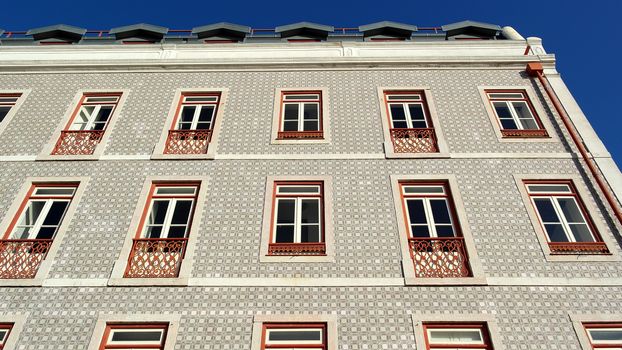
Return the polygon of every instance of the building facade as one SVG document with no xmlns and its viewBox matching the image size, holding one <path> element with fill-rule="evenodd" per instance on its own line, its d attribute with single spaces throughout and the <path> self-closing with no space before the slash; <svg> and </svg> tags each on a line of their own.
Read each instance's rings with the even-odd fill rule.
<svg viewBox="0 0 622 350">
<path fill-rule="evenodd" d="M 622 347 L 621 174 L 555 69 L 555 56 L 546 52 L 539 38 L 525 39 L 512 28 L 467 21 L 436 28 L 421 28 L 387 21 L 349 29 L 302 22 L 264 31 L 223 23 L 182 31 L 142 24 L 98 32 L 62 25 L 17 32 L 0 31 L 0 319 L 0 349 L 344 349 L 541 349 L 580 350 Z"/>
</svg>

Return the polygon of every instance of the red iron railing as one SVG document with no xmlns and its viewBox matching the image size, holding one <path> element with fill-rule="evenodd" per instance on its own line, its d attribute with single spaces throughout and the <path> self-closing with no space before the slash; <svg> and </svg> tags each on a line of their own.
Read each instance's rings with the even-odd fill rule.
<svg viewBox="0 0 622 350">
<path fill-rule="evenodd" d="M 409 243 L 415 269 L 415 276 L 421 278 L 448 278 L 467 277 L 471 276 L 468 259 L 463 237 L 452 237 L 450 238 L 413 238 L 409 239 Z"/>
<path fill-rule="evenodd" d="M 143 238 L 134 240 L 125 274 L 125 278 L 177 278 L 184 256 L 187 243 L 187 238 Z"/>
<path fill-rule="evenodd" d="M 268 255 L 288 256 L 309 255 L 326 255 L 326 250 L 325 243 L 320 242 L 318 243 L 273 243 L 269 244 Z"/>
<path fill-rule="evenodd" d="M 55 155 L 89 155 L 93 153 L 104 135 L 104 130 L 67 130 L 61 131 L 61 135 L 52 153 Z"/>
<path fill-rule="evenodd" d="M 502 129 L 501 132 L 503 137 L 512 138 L 529 138 L 544 137 L 548 137 L 547 131 L 543 129 L 526 130 L 512 129 Z"/>
<path fill-rule="evenodd" d="M 285 132 L 278 132 L 278 139 L 322 139 L 323 137 L 323 131 L 289 131 Z"/>
<path fill-rule="evenodd" d="M 0 240 L 0 279 L 19 279 L 34 278 L 39 268 L 41 263 L 45 258 L 49 250 L 53 240 L 49 239 L 25 239 L 23 240 Z"/>
<path fill-rule="evenodd" d="M 203 154 L 207 153 L 208 146 L 211 139 L 212 131 L 210 130 L 170 130 L 168 136 L 164 152 L 166 154 Z"/>
<path fill-rule="evenodd" d="M 552 254 L 609 254 L 610 252 L 604 242 L 549 242 L 548 244 Z"/>
<path fill-rule="evenodd" d="M 411 129 L 401 128 L 399 129 L 390 129 L 391 138 L 392 140 L 395 153 L 431 153 L 438 152 L 438 148 L 434 128 L 417 128 Z"/>
</svg>

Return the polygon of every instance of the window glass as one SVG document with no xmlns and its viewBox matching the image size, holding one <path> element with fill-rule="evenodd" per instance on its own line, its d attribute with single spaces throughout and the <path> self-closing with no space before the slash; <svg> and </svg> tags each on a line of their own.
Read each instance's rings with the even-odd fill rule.
<svg viewBox="0 0 622 350">
<path fill-rule="evenodd" d="M 194 205 L 198 188 L 197 186 L 174 186 L 158 185 L 153 188 L 153 197 L 148 204 L 149 208 L 148 216 L 142 232 L 142 238 L 186 238 L 189 226 L 192 218 Z"/>
<path fill-rule="evenodd" d="M 176 117 L 176 121 L 174 124 L 174 130 L 211 130 L 213 126 L 219 99 L 219 96 L 192 96 L 182 96 L 181 103 L 181 107 L 180 111 Z"/>
<path fill-rule="evenodd" d="M 276 197 L 274 207 L 274 212 L 273 231 L 271 243 L 317 243 L 322 242 L 322 195 L 321 186 L 315 185 L 283 185 L 276 184 Z"/>
<path fill-rule="evenodd" d="M 407 212 L 407 216 L 410 233 L 412 238 L 456 237 L 457 233 L 452 220 L 452 213 L 454 209 L 450 207 L 450 203 L 446 192 L 444 186 L 435 186 L 423 184 L 419 185 L 407 184 L 401 184 L 405 204 Z"/>
<path fill-rule="evenodd" d="M 479 344 L 483 343 L 483 338 L 480 329 L 434 329 L 429 331 L 429 338 L 431 343 L 436 344 Z"/>
<path fill-rule="evenodd" d="M 491 103 L 501 126 L 501 130 L 538 130 L 542 129 L 528 99 L 526 93 L 520 92 L 505 92 L 503 93 L 488 93 L 488 97 Z"/>
<path fill-rule="evenodd" d="M 10 111 L 11 107 L 5 106 L 0 106 L 0 122 L 2 122 L 8 113 Z"/>
<path fill-rule="evenodd" d="M 622 328 L 604 328 L 602 329 L 589 329 L 588 332 L 593 343 L 602 344 L 609 344 L 613 343 L 622 346 Z"/>
<path fill-rule="evenodd" d="M 389 115 L 392 128 L 398 129 L 403 128 L 413 129 L 428 128 L 429 124 L 426 114 L 424 103 L 422 96 L 418 94 L 408 95 L 396 94 L 394 95 L 388 94 L 385 95 L 386 101 L 391 101 L 388 103 L 389 109 Z M 419 102 L 408 102 L 410 101 L 421 101 Z"/>
</svg>

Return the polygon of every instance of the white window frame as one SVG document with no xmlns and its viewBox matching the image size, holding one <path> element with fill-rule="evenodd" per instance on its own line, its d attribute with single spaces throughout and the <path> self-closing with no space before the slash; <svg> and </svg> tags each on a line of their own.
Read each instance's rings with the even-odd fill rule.
<svg viewBox="0 0 622 350">
<path fill-rule="evenodd" d="M 515 90 L 516 91 L 503 92 L 487 91 L 487 96 L 494 112 L 498 120 L 499 126 L 502 130 L 542 130 L 543 128 L 538 117 L 534 114 L 535 112 L 532 108 L 529 97 L 525 91 Z M 510 112 L 511 118 L 517 126 L 517 129 L 504 129 L 502 125 L 501 120 L 509 118 L 501 118 L 497 112 L 495 105 L 495 103 L 504 103 Z M 536 129 L 526 129 L 522 120 L 528 118 L 520 118 L 514 105 L 515 102 L 521 102 L 525 104 L 529 112 L 531 121 L 539 127 Z M 496 99 L 491 96 L 496 94 L 520 94 L 522 98 L 511 98 L 507 97 L 502 99 Z"/>
<path fill-rule="evenodd" d="M 411 104 L 416 104 L 420 105 L 424 115 L 425 128 L 431 128 L 430 123 L 430 117 L 428 114 L 427 107 L 426 103 L 423 98 L 423 93 L 402 94 L 387 92 L 386 91 L 385 95 L 388 111 L 391 121 L 391 128 L 395 128 L 393 125 L 395 121 L 393 115 L 393 113 L 391 109 L 391 105 L 401 105 L 405 114 L 406 121 L 408 129 L 413 129 L 413 120 L 412 116 L 408 107 Z M 392 100 L 389 98 L 394 96 L 417 96 L 420 98 L 411 100 L 401 99 Z"/>
<path fill-rule="evenodd" d="M 311 226 L 319 225 L 319 241 L 316 243 L 324 242 L 322 214 L 323 204 L 322 206 L 323 197 L 321 190 L 322 186 L 318 185 L 297 185 L 277 184 L 275 203 L 272 239 L 272 243 L 276 243 L 277 230 L 278 224 L 277 222 L 279 205 L 280 201 L 289 201 L 293 200 L 295 202 L 294 221 L 294 239 L 292 243 L 301 243 L 301 237 L 302 227 L 306 225 Z M 318 207 L 318 223 L 314 223 L 308 224 L 302 223 L 302 204 L 303 200 L 312 200 L 317 201 Z M 296 197 L 278 197 L 280 188 L 284 187 L 315 187 L 319 190 L 315 193 L 302 193 L 288 192 L 287 195 L 298 196 Z M 317 195 L 321 196 L 320 198 L 314 197 L 308 197 L 305 195 Z M 284 225 L 291 226 L 291 224 L 280 224 L 282 226 Z M 317 242 L 309 242 L 313 244 Z"/>
<path fill-rule="evenodd" d="M 499 325 L 495 317 L 487 314 L 469 313 L 416 313 L 411 315 L 417 349 L 428 349 L 430 348 L 426 341 L 426 335 L 424 329 L 424 324 L 434 323 L 432 324 L 446 323 L 455 324 L 457 329 L 461 328 L 459 324 L 476 323 L 484 323 L 488 331 L 490 343 L 490 348 L 496 350 L 506 350 L 506 345 L 501 341 Z M 444 348 L 447 350 L 455 350 L 461 348 L 457 347 L 455 348 Z"/>
<path fill-rule="evenodd" d="M 325 350 L 338 350 L 338 319 L 336 315 L 330 314 L 274 314 L 266 315 L 256 314 L 253 319 L 251 342 L 251 350 L 262 350 L 262 341 L 264 324 L 269 323 L 308 324 L 317 324 L 322 323 L 326 324 L 326 336 L 325 334 L 326 343 Z M 290 350 L 288 348 L 282 350 Z"/>
<path fill-rule="evenodd" d="M 176 123 L 173 127 L 173 130 L 198 130 L 197 126 L 201 112 L 205 106 L 209 106 L 213 107 L 211 115 L 209 122 L 210 127 L 207 129 L 200 129 L 203 130 L 213 130 L 214 126 L 214 121 L 216 116 L 218 112 L 218 108 L 220 103 L 220 97 L 214 94 L 212 95 L 207 94 L 203 95 L 197 94 L 189 94 L 183 95 L 183 99 L 181 102 L 179 112 Z M 195 111 L 190 125 L 191 125 L 190 129 L 182 129 L 179 127 L 183 124 L 189 124 L 186 122 L 182 123 L 181 118 L 183 111 L 185 107 L 195 107 Z M 215 101 L 192 101 L 188 102 L 187 99 L 188 97 L 195 98 L 207 98 L 213 97 Z"/>
<path fill-rule="evenodd" d="M 276 88 L 274 93 L 273 114 L 270 143 L 273 145 L 286 144 L 327 144 L 331 143 L 330 121 L 330 101 L 328 88 L 324 87 L 289 87 L 287 88 Z M 291 93 L 298 94 L 319 94 L 321 100 L 317 101 L 320 105 L 319 111 L 319 123 L 321 127 L 318 131 L 322 132 L 323 138 L 287 138 L 283 139 L 278 137 L 279 132 L 283 132 L 284 110 L 284 96 Z M 300 113 L 303 113 L 299 106 L 299 126 L 301 121 Z M 305 132 L 303 131 L 295 131 L 298 132 Z"/>
<path fill-rule="evenodd" d="M 588 337 L 589 338 L 591 343 L 595 345 L 607 345 L 611 346 L 613 345 L 617 346 L 622 349 L 622 335 L 619 340 L 611 341 L 595 341 L 593 338 L 591 331 L 596 330 L 611 330 L 616 331 L 622 334 L 622 327 L 588 327 L 590 328 L 586 328 L 586 332 Z M 606 326 L 606 324 L 603 324 L 603 326 Z"/>
<path fill-rule="evenodd" d="M 324 332 L 323 328 L 307 327 L 303 327 L 297 328 L 293 327 L 291 328 L 267 328 L 265 333 L 266 335 L 265 341 L 265 345 L 282 345 L 284 344 L 288 345 L 292 345 L 294 348 L 298 345 L 316 345 L 323 346 Z M 319 330 L 320 334 L 320 341 L 310 341 L 312 340 L 305 341 L 301 340 L 283 341 L 269 341 L 269 334 L 274 331 L 287 332 L 301 331 L 299 330 Z"/>
<path fill-rule="evenodd" d="M 165 323 L 168 324 L 163 350 L 171 350 L 175 349 L 175 344 L 179 329 L 181 318 L 181 314 L 142 314 L 138 313 L 126 314 L 110 314 L 107 312 L 100 312 L 95 324 L 94 330 L 91 336 L 87 350 L 100 350 L 106 328 L 110 324 L 121 324 L 125 323 L 130 324 L 161 324 Z"/>
<path fill-rule="evenodd" d="M 22 313 L 18 314 L 10 313 L 8 314 L 0 315 L 0 323 L 7 324 L 12 324 L 10 331 L 4 340 L 4 343 L 0 343 L 0 349 L 5 350 L 16 350 L 17 348 L 20 335 L 29 316 L 29 313 Z"/>
<path fill-rule="evenodd" d="M 297 130 L 290 132 L 322 131 L 322 111 L 321 107 L 322 97 L 322 93 L 311 92 L 307 93 L 303 91 L 299 92 L 283 92 L 280 131 L 285 132 L 284 128 L 285 124 L 285 113 L 286 105 L 298 105 Z M 306 105 L 316 105 L 318 114 L 316 119 L 312 119 L 309 121 L 317 121 L 318 126 L 317 130 L 304 130 L 304 122 L 308 120 L 304 120 L 304 109 Z M 310 96 L 312 95 L 318 97 L 314 99 L 296 99 L 292 98 L 293 102 L 291 101 L 288 102 L 287 97 L 292 96 Z"/>
<path fill-rule="evenodd" d="M 111 328 L 108 334 L 108 338 L 105 342 L 104 347 L 116 347 L 126 345 L 130 348 L 133 348 L 133 346 L 145 346 L 160 347 L 162 343 L 165 339 L 164 335 L 168 329 L 168 325 L 167 324 L 166 329 L 162 328 L 122 328 L 123 324 L 114 325 L 120 328 Z M 152 332 L 157 330 L 160 334 L 160 337 L 158 341 L 119 341 L 113 342 L 113 338 L 116 333 L 139 333 Z M 108 324 L 107 327 L 112 325 Z M 133 325 L 132 323 L 127 325 Z"/>
<path fill-rule="evenodd" d="M 98 130 L 105 131 L 110 121 L 114 114 L 119 102 L 120 97 L 116 97 L 116 103 L 86 103 L 90 96 L 86 96 L 74 118 L 70 124 L 67 129 L 74 131 L 95 131 L 94 126 L 97 124 L 104 124 L 103 128 Z M 103 107 L 111 107 L 111 111 L 108 117 L 105 122 L 96 122 L 96 118 L 99 114 L 99 113 Z M 83 112 L 87 118 L 86 122 L 79 122 L 78 119 Z M 93 112 L 89 114 L 86 109 L 91 106 L 94 106 Z M 80 125 L 85 125 L 85 128 L 76 127 Z"/>
<path fill-rule="evenodd" d="M 459 324 L 455 327 L 449 328 L 427 328 L 427 332 L 428 346 L 432 347 L 440 345 L 456 345 L 460 346 L 465 345 L 480 345 L 485 346 L 486 344 L 484 340 L 485 338 L 481 328 L 462 328 Z M 450 340 L 446 342 L 434 342 L 432 335 L 432 333 L 437 330 L 446 331 L 460 332 L 462 331 L 467 332 L 475 330 L 479 335 L 481 341 L 460 341 L 458 340 L 454 341 Z"/>
<path fill-rule="evenodd" d="M 617 313 L 613 314 L 609 313 L 591 313 L 593 314 L 576 313 L 570 312 L 568 315 L 582 350 L 594 350 L 595 348 L 592 345 L 591 340 L 585 325 L 598 324 L 603 324 L 604 327 L 608 324 L 622 324 L 622 313 Z M 596 349 L 607 349 L 602 347 L 601 347 Z"/>
<path fill-rule="evenodd" d="M 55 202 L 63 202 L 68 203 L 67 207 L 58 225 L 46 225 L 50 227 L 55 226 L 56 228 L 53 238 L 58 230 L 62 223 L 65 216 L 70 203 L 71 203 L 71 199 L 42 199 L 32 198 L 27 201 L 26 205 L 10 235 L 11 239 L 34 239 L 38 235 L 40 230 L 43 226 L 43 223 L 48 214 L 51 207 Z M 35 202 L 43 202 L 45 203 L 37 219 L 33 225 L 20 225 L 20 223 L 32 204 Z M 30 227 L 31 229 L 29 232 L 27 237 L 15 237 L 19 228 L 23 228 L 25 227 Z"/>
<path fill-rule="evenodd" d="M 451 226 L 453 231 L 453 237 L 460 237 L 456 234 L 460 232 L 459 231 L 453 217 L 453 208 L 451 206 L 445 186 L 439 185 L 426 185 L 424 182 L 416 184 L 400 184 L 402 192 L 404 196 L 404 203 L 406 214 L 406 218 L 408 222 L 408 227 L 409 237 L 415 238 L 412 231 L 412 227 L 413 225 L 410 219 L 408 203 L 410 201 L 422 200 L 428 228 L 430 234 L 430 238 L 438 238 L 436 227 L 436 224 L 431 206 L 430 200 L 436 200 L 443 199 L 449 214 L 450 224 L 439 224 L 439 226 Z M 404 187 L 438 187 L 442 188 L 444 197 L 425 197 L 426 194 L 434 196 L 440 195 L 437 193 L 427 193 L 407 194 Z"/>
<path fill-rule="evenodd" d="M 154 226 L 152 227 L 163 226 L 159 238 L 168 238 L 171 226 L 186 226 L 184 238 L 188 238 L 189 228 L 196 204 L 197 187 L 190 186 L 179 186 L 179 187 L 154 184 L 153 194 L 150 200 L 141 232 L 140 236 L 147 239 L 148 228 Z M 190 201 L 191 203 L 189 214 L 185 225 L 177 224 L 172 224 L 173 214 L 176 207 L 179 201 Z M 161 202 L 169 202 L 165 216 L 164 221 L 162 225 L 149 225 L 149 217 L 151 216 L 154 204 L 158 201 Z M 184 194 L 157 194 L 158 190 L 163 188 L 193 188 L 193 194 L 182 193 Z"/>
<path fill-rule="evenodd" d="M 31 91 L 30 88 L 26 90 L 0 90 L 0 94 L 20 94 L 16 102 L 12 105 L 10 109 L 1 122 L 0 120 L 0 136 L 4 132 L 7 127 L 15 116 L 26 100 Z"/>
</svg>

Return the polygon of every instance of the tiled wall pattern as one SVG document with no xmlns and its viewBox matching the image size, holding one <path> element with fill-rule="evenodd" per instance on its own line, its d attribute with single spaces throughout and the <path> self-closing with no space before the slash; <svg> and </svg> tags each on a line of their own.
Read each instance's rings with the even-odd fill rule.
<svg viewBox="0 0 622 350">
<path fill-rule="evenodd" d="M 0 137 L 0 155 L 37 155 L 61 121 L 78 90 L 98 89 L 129 89 L 127 102 L 121 111 L 104 153 L 108 155 L 150 155 L 165 125 L 165 120 L 174 98 L 175 90 L 181 88 L 230 88 L 229 100 L 225 108 L 220 144 L 217 149 L 217 154 L 357 154 L 382 153 L 382 130 L 377 87 L 430 87 L 437 108 L 441 125 L 452 153 L 498 153 L 503 152 L 550 153 L 567 151 L 567 145 L 560 143 L 499 143 L 478 91 L 477 86 L 535 86 L 536 82 L 528 78 L 520 70 L 422 70 L 251 72 L 138 73 L 0 75 L 0 89 L 33 89 L 17 117 Z M 316 145 L 271 145 L 270 140 L 275 93 L 276 88 L 302 87 L 327 87 L 332 143 Z M 554 118 L 550 114 L 541 118 Z"/>
<path fill-rule="evenodd" d="M 91 178 L 63 241 L 50 272 L 50 278 L 108 279 L 129 228 L 141 189 L 147 176 L 206 176 L 210 177 L 191 278 L 403 278 L 396 220 L 389 175 L 455 174 L 463 203 L 486 277 L 593 278 L 619 278 L 622 272 L 620 262 L 546 262 L 512 174 L 586 175 L 576 159 L 558 157 L 546 159 L 520 159 L 280 160 L 148 161 L 0 162 L 0 219 L 4 217 L 26 177 L 87 176 Z M 570 150 L 563 137 L 561 142 L 498 143 L 477 86 L 539 86 L 517 69 L 339 70 L 313 71 L 17 74 L 0 75 L 0 89 L 33 89 L 31 94 L 0 138 L 0 156 L 37 155 L 60 123 L 78 89 L 129 89 L 129 96 L 109 139 L 104 155 L 150 155 L 161 133 L 177 88 L 230 88 L 217 155 L 338 154 L 382 154 L 382 131 L 376 87 L 430 87 L 451 153 L 564 153 Z M 339 350 L 416 349 L 410 315 L 414 313 L 478 313 L 495 315 L 500 325 L 501 338 L 507 349 L 580 350 L 567 313 L 622 313 L 621 287 L 527 287 L 514 286 L 430 287 L 163 287 L 0 288 L 0 314 L 31 313 L 19 342 L 18 350 L 86 349 L 99 313 L 180 313 L 182 317 L 175 349 L 250 349 L 252 315 L 278 313 L 327 313 L 339 316 Z M 266 177 L 270 175 L 331 175 L 333 180 L 336 263 L 259 263 L 259 247 Z M 302 87 L 327 87 L 329 96 L 331 144 L 309 145 L 270 145 L 275 88 Z M 610 248 L 620 253 L 620 229 L 610 221 L 594 187 L 588 186 L 592 197 L 582 199 L 594 203 L 599 210 L 590 214 L 609 229 L 601 234 L 614 238 L 618 244 Z M 557 116 L 547 106 L 548 118 L 557 126 Z M 543 105 L 550 106 L 546 97 L 539 93 Z"/>
</svg>

